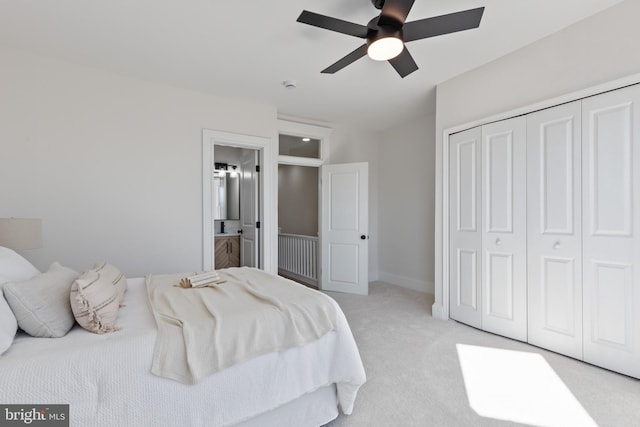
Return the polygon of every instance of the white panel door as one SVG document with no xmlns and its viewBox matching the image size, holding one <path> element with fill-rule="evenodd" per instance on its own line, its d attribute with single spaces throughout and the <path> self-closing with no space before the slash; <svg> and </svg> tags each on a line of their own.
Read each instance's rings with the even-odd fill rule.
<svg viewBox="0 0 640 427">
<path fill-rule="evenodd" d="M 576 358 L 582 359 L 582 275 L 581 252 L 582 229 L 581 222 L 581 101 L 536 112 L 527 116 L 527 216 L 528 298 L 528 342 Z"/>
<path fill-rule="evenodd" d="M 640 86 L 633 86 L 583 100 L 583 164 L 583 282 L 584 304 L 584 360 L 588 362 L 640 378 L 640 261 Z"/>
<path fill-rule="evenodd" d="M 322 212 L 321 221 L 321 252 L 322 256 L 321 289 L 326 290 L 368 295 L 368 163 L 352 163 L 322 166 L 321 193 Z"/>
<path fill-rule="evenodd" d="M 526 257 L 526 120 L 523 116 L 482 126 L 482 264 L 482 326 L 485 330 L 512 338 L 527 341 L 527 317 L 526 294 L 527 290 Z"/>
<path fill-rule="evenodd" d="M 259 216 L 259 177 L 256 167 L 258 163 L 258 152 L 255 150 L 244 149 L 242 154 L 241 163 L 240 198 L 241 242 L 241 246 L 240 250 L 241 258 L 240 262 L 241 266 L 258 267 L 259 258 L 259 230 L 256 226 Z"/>
<path fill-rule="evenodd" d="M 480 193 L 481 189 L 480 161 L 481 157 L 481 128 L 477 127 L 451 136 L 449 140 L 449 186 L 450 190 L 449 211 L 450 266 L 449 270 L 450 284 L 450 318 L 478 328 L 482 328 L 481 303 L 482 299 L 481 278 L 481 254 L 482 246 Z"/>
</svg>

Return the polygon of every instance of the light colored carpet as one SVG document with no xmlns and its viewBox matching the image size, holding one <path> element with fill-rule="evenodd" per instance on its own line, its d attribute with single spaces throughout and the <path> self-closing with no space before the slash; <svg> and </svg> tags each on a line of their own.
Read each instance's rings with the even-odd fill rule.
<svg viewBox="0 0 640 427">
<path fill-rule="evenodd" d="M 369 426 L 502 426 L 529 425 L 480 416 L 470 408 L 455 344 L 462 344 L 537 353 L 545 359 L 597 425 L 602 427 L 640 426 L 640 381 L 520 342 L 477 330 L 457 322 L 436 320 L 431 315 L 433 296 L 378 282 L 370 283 L 370 296 L 360 296 L 328 292 L 341 306 L 347 317 L 360 350 L 367 375 L 367 383 L 360 389 L 353 414 L 349 416 L 341 415 L 326 427 Z"/>
</svg>

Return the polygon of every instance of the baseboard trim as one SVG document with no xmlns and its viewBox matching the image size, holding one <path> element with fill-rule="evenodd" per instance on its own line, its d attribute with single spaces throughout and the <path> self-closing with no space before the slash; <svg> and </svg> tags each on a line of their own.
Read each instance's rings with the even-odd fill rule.
<svg viewBox="0 0 640 427">
<path fill-rule="evenodd" d="M 407 277 L 384 272 L 379 272 L 379 280 L 383 282 L 424 293 L 429 293 L 433 294 L 435 288 L 433 282 L 425 281 Z"/>
<path fill-rule="evenodd" d="M 435 302 L 432 306 L 432 316 L 435 318 L 442 320 L 448 320 L 448 318 L 444 316 L 444 311 L 442 305 Z"/>
</svg>

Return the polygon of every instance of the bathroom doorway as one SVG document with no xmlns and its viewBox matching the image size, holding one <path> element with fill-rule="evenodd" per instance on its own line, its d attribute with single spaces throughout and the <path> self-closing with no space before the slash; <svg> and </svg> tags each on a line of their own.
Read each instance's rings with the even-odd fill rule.
<svg viewBox="0 0 640 427">
<path fill-rule="evenodd" d="M 257 150 L 216 144 L 214 148 L 214 169 L 212 179 L 212 203 L 214 239 L 214 269 L 242 266 L 258 267 L 259 253 L 259 234 L 256 230 L 259 216 L 259 175 L 258 154 Z"/>
<path fill-rule="evenodd" d="M 203 133 L 202 157 L 203 185 L 203 270 L 208 271 L 220 266 L 220 261 L 225 261 L 225 266 L 238 265 L 237 257 L 241 258 L 239 264 L 263 269 L 274 274 L 277 272 L 276 203 L 276 170 L 272 139 L 205 129 Z M 216 238 L 221 238 L 220 243 L 216 242 Z"/>
</svg>

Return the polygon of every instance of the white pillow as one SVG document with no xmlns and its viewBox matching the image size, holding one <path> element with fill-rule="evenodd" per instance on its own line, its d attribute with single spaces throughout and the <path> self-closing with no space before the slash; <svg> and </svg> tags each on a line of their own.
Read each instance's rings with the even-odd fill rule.
<svg viewBox="0 0 640 427">
<path fill-rule="evenodd" d="M 14 251 L 8 248 L 0 246 L 0 285 L 2 284 L 1 280 L 10 281 L 20 281 L 29 279 L 39 274 L 41 272 L 28 261 Z"/>
<path fill-rule="evenodd" d="M 70 290 L 72 282 L 79 276 L 78 272 L 54 262 L 47 272 L 24 281 L 9 282 L 4 285 L 4 295 L 15 316 L 19 327 L 31 336 L 38 337 L 57 338 L 66 335 L 73 325 L 75 321 L 70 304 Z"/>
<path fill-rule="evenodd" d="M 14 337 L 17 331 L 17 321 L 7 302 L 4 297 L 0 294 L 0 355 L 10 348 Z"/>
<path fill-rule="evenodd" d="M 4 283 L 11 281 L 18 281 L 30 279 L 40 273 L 31 263 L 11 249 L 0 246 L 0 290 L 2 290 Z M 17 321 L 15 317 L 3 295 L 0 295 L 0 355 L 6 351 L 11 345 L 14 337 L 17 331 Z"/>
<path fill-rule="evenodd" d="M 89 331 L 100 334 L 119 330 L 115 323 L 120 303 L 120 288 L 115 284 L 112 274 L 104 274 L 103 265 L 99 264 L 92 269 L 85 272 L 73 282 L 71 287 L 70 300 L 73 313 L 78 324 Z M 121 276 L 117 273 L 116 277 Z M 118 273 L 120 271 L 114 268 Z"/>
</svg>

